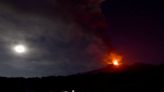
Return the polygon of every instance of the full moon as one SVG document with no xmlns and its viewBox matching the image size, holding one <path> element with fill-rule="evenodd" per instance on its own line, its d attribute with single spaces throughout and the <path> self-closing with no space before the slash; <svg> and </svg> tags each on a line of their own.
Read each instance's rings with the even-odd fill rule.
<svg viewBox="0 0 164 92">
<path fill-rule="evenodd" d="M 21 54 L 28 52 L 27 51 L 27 47 L 24 45 L 20 44 L 15 46 L 14 47 L 13 49 L 16 53 Z"/>
</svg>

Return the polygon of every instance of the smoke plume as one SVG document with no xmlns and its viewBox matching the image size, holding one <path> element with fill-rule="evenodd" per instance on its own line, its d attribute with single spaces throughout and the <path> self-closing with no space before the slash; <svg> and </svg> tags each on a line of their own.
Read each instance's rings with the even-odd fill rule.
<svg viewBox="0 0 164 92">
<path fill-rule="evenodd" d="M 105 18 L 101 12 L 100 5 L 102 2 L 102 0 L 0 0 L 0 31 L 1 29 L 0 36 L 0 42 L 4 46 L 0 46 L 0 50 L 5 49 L 5 54 L 1 55 L 1 64 L 5 69 L 5 66 L 10 68 L 6 69 L 8 73 L 17 71 L 19 73 L 15 75 L 6 74 L 6 72 L 0 71 L 1 74 L 8 76 L 34 76 L 58 74 L 61 75 L 69 74 L 91 70 L 103 66 L 101 61 L 102 57 L 107 51 L 111 51 L 112 47 L 108 33 L 108 25 Z M 30 49 L 30 54 L 22 58 L 13 56 L 8 50 L 12 45 L 19 43 L 27 44 Z M 21 75 L 25 70 L 28 74 Z"/>
</svg>

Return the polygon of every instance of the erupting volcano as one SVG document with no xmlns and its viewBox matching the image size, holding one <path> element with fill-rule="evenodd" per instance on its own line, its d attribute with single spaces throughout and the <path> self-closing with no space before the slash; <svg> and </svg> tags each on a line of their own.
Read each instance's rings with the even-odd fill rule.
<svg viewBox="0 0 164 92">
<path fill-rule="evenodd" d="M 104 60 L 102 60 L 106 63 L 104 64 L 113 64 L 114 66 L 118 66 L 122 64 L 122 56 L 118 54 L 112 53 L 108 53 L 104 56 Z"/>
</svg>

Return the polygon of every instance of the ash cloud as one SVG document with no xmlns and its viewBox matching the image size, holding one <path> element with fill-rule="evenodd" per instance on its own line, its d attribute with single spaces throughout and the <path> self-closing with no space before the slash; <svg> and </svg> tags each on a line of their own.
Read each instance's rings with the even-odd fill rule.
<svg viewBox="0 0 164 92">
<path fill-rule="evenodd" d="M 5 76 L 37 76 L 60 75 L 66 75 L 75 73 L 88 71 L 103 66 L 101 59 L 102 56 L 106 51 L 111 50 L 112 47 L 110 43 L 109 37 L 107 33 L 108 26 L 101 12 L 100 7 L 101 0 L 41 0 L 0 0 L 0 44 L 1 42 L 0 50 L 5 52 L 0 52 L 0 60 L 1 62 L 0 66 L 6 71 L 0 71 L 0 75 Z M 28 46 L 30 51 L 26 56 L 22 57 L 17 56 L 9 50 L 13 45 L 18 43 L 22 43 Z M 17 72 L 14 74 L 11 72 Z"/>
</svg>

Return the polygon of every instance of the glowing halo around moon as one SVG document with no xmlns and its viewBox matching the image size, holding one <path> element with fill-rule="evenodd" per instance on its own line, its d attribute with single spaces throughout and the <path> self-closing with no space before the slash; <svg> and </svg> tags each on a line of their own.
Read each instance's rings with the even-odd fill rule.
<svg viewBox="0 0 164 92">
<path fill-rule="evenodd" d="M 19 45 L 15 45 L 13 48 L 14 52 L 18 54 L 25 54 L 27 51 L 27 47 L 26 46 L 22 44 L 17 44 Z"/>
</svg>

